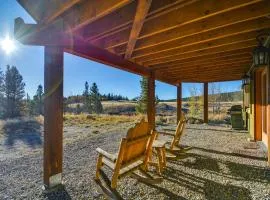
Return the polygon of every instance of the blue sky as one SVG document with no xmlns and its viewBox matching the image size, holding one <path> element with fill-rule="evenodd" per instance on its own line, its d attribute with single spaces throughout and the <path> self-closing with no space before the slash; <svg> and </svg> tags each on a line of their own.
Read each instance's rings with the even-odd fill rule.
<svg viewBox="0 0 270 200">
<path fill-rule="evenodd" d="M 88 81 L 89 83 L 96 82 L 101 93 L 109 93 L 120 94 L 132 98 L 138 96 L 140 93 L 139 76 L 91 61 L 68 54 L 65 53 L 64 60 L 64 96 L 80 94 L 82 93 L 85 81 Z M 28 46 L 22 45 L 16 41 L 16 50 L 8 55 L 0 48 L 0 68 L 4 72 L 7 64 L 14 65 L 18 68 L 23 77 L 26 84 L 26 91 L 30 96 L 34 95 L 38 85 L 43 84 L 44 66 L 44 56 L 43 47 Z M 17 17 L 22 17 L 26 23 L 35 23 L 34 21 L 20 5 L 14 0 L 9 0 L 1 3 L 0 10 L 0 41 L 8 35 L 12 37 L 14 20 Z M 176 87 L 156 81 L 156 93 L 160 99 L 169 99 L 176 98 Z M 230 82 L 226 82 L 220 83 L 223 92 L 240 90 L 241 81 L 234 81 Z M 183 83 L 183 97 L 189 96 L 189 88 L 194 85 L 191 83 Z M 202 84 L 195 84 L 196 87 L 200 88 Z"/>
</svg>

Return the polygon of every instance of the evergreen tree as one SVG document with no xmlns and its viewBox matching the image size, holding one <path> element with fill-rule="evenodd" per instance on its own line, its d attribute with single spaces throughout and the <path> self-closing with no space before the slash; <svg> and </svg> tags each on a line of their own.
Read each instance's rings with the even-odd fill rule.
<svg viewBox="0 0 270 200">
<path fill-rule="evenodd" d="M 92 113 L 93 109 L 92 108 L 92 104 L 89 92 L 89 85 L 87 81 L 85 83 L 85 89 L 83 93 L 84 101 L 84 105 L 85 109 L 88 113 Z"/>
<path fill-rule="evenodd" d="M 9 67 L 11 66 L 7 65 L 4 82 L 5 106 L 6 104 L 5 111 L 5 116 L 11 118 L 19 116 L 22 109 L 23 103 L 23 98 L 25 94 L 24 87 L 25 89 L 25 83 L 23 82 L 23 78 L 15 66 Z"/>
<path fill-rule="evenodd" d="M 93 83 L 90 89 L 90 97 L 91 99 L 93 112 L 98 114 L 103 112 L 103 108 L 101 102 L 100 94 L 96 83 Z"/>
<path fill-rule="evenodd" d="M 147 78 L 143 76 L 141 80 L 140 81 L 141 91 L 137 106 L 136 107 L 136 112 L 145 114 L 147 111 L 148 94 L 148 80 Z"/>
<path fill-rule="evenodd" d="M 3 117 L 4 113 L 4 102 L 5 104 L 4 99 L 4 76 L 2 71 L 1 70 L 0 68 L 0 117 Z"/>
<path fill-rule="evenodd" d="M 147 78 L 143 76 L 142 75 L 142 79 L 140 81 L 141 91 L 140 96 L 138 100 L 138 103 L 136 107 L 136 111 L 137 113 L 141 113 L 145 114 L 147 112 L 148 98 L 148 78 Z M 155 98 L 155 104 L 157 105 L 159 103 L 159 99 L 157 95 Z"/>
<path fill-rule="evenodd" d="M 27 92 L 26 103 L 26 112 L 28 116 L 31 116 L 35 115 L 35 103 L 33 99 L 32 101 L 30 97 Z"/>
<path fill-rule="evenodd" d="M 34 99 L 35 106 L 36 110 L 35 108 L 37 114 L 42 115 L 44 112 L 44 94 L 42 85 L 40 84 L 38 87 L 37 92 L 36 90 L 36 94 L 33 99 Z"/>
</svg>

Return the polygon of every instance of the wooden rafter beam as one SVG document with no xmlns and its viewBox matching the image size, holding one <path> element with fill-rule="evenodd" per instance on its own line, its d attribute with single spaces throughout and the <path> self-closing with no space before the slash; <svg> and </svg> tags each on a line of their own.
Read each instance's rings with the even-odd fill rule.
<svg viewBox="0 0 270 200">
<path fill-rule="evenodd" d="M 79 29 L 117 10 L 131 3 L 134 0 L 115 0 L 105 1 L 99 2 L 101 1 L 79 0 L 66 0 L 63 5 L 63 1 L 57 0 L 52 1 L 36 0 L 35 4 L 30 0 L 17 0 L 30 14 L 32 16 L 38 20 L 38 22 L 49 22 L 53 23 L 58 20 L 62 21 L 64 24 L 64 30 L 71 32 Z M 68 10 L 68 12 L 64 11 Z"/>
<path fill-rule="evenodd" d="M 199 63 L 202 62 L 206 62 L 204 61 L 223 59 L 236 57 L 240 57 L 244 55 L 251 55 L 252 49 L 253 48 L 247 47 L 249 48 L 238 49 L 230 51 L 223 52 L 219 52 L 214 54 L 206 55 L 201 54 L 196 56 L 197 57 L 188 57 L 183 59 L 179 59 L 175 61 L 170 62 L 165 64 L 159 64 L 151 66 L 151 69 L 160 69 L 173 66 L 179 66 L 187 64 L 185 63 L 195 62 Z"/>
<path fill-rule="evenodd" d="M 241 49 L 251 48 L 257 46 L 257 42 L 254 38 L 253 40 L 242 41 L 237 43 L 230 44 L 216 47 L 210 49 L 205 49 L 193 52 L 185 53 L 182 54 L 178 56 L 171 57 L 159 59 L 154 61 L 146 62 L 142 63 L 146 66 L 150 66 L 160 64 L 170 63 L 175 61 L 184 59 L 189 58 L 195 58 L 198 56 L 207 55 L 211 55 L 224 52 L 236 50 Z"/>
<path fill-rule="evenodd" d="M 151 46 L 147 48 L 134 49 L 134 52 L 132 56 L 133 59 L 138 59 L 136 58 L 142 59 L 145 57 L 149 57 L 157 55 L 169 51 L 182 47 L 195 45 L 201 43 L 210 42 L 219 39 L 250 32 L 258 31 L 270 28 L 270 19 L 265 17 L 253 20 L 249 22 L 242 22 L 227 26 L 212 30 L 200 33 L 197 33 L 193 35 L 185 37 L 182 37 L 178 39 L 160 44 L 159 45 Z M 115 48 L 116 53 L 123 55 L 124 51 L 120 52 Z"/>
<path fill-rule="evenodd" d="M 158 60 L 173 58 L 182 54 L 185 54 L 193 52 L 197 52 L 203 50 L 210 50 L 219 47 L 226 46 L 230 44 L 235 44 L 247 41 L 250 41 L 255 40 L 258 33 L 257 31 L 251 31 L 253 32 L 249 32 L 231 36 L 219 39 L 216 39 L 212 41 L 207 41 L 205 42 L 192 45 L 188 45 L 181 47 L 177 47 L 170 50 L 165 51 L 158 53 L 152 55 L 147 57 L 135 59 L 138 62 L 144 63 L 147 62 L 154 62 Z"/>
<path fill-rule="evenodd" d="M 167 67 L 159 69 L 159 71 L 168 71 L 172 72 L 176 70 L 178 70 L 182 68 L 188 69 L 188 70 L 192 69 L 193 66 L 197 66 L 199 65 L 203 67 L 201 68 L 205 68 L 202 66 L 206 66 L 206 68 L 209 68 L 213 66 L 213 67 L 221 65 L 228 65 L 240 62 L 248 62 L 252 63 L 252 58 L 249 54 L 247 57 L 241 57 L 237 58 L 237 57 L 232 59 L 220 60 L 213 60 L 209 62 L 193 62 L 188 64 L 175 66 L 169 67 Z"/>
<path fill-rule="evenodd" d="M 127 47 L 125 54 L 125 58 L 128 59 L 130 58 L 132 54 L 136 44 L 137 39 L 140 33 L 144 23 L 144 21 L 147 15 L 151 5 L 152 0 L 138 0 L 138 2 L 136 12 L 134 19 L 128 42 Z"/>
<path fill-rule="evenodd" d="M 246 69 L 247 68 L 251 65 L 251 61 L 249 60 L 242 60 L 244 61 L 239 61 L 232 63 L 222 63 L 214 65 L 200 65 L 200 64 L 188 67 L 184 67 L 176 69 L 171 69 L 173 70 L 168 69 L 168 71 L 172 74 L 183 73 L 187 74 L 191 73 L 192 74 L 197 72 L 200 73 L 209 72 L 211 75 L 211 72 L 215 70 L 226 69 L 231 69 L 239 67 L 242 69 Z M 167 72 L 166 70 L 165 72 Z"/>
<path fill-rule="evenodd" d="M 187 59 L 184 61 L 168 65 L 152 66 L 151 69 L 159 70 L 179 67 L 182 66 L 186 66 L 191 65 L 197 63 L 199 63 L 203 65 L 206 64 L 217 63 L 225 61 L 231 61 L 237 59 L 242 59 L 251 58 L 251 53 L 249 52 L 245 52 L 241 53 L 237 53 L 234 55 L 221 56 L 217 56 L 213 55 L 212 57 L 204 59 Z"/>
<path fill-rule="evenodd" d="M 88 26 L 87 25 L 83 35 L 86 40 L 93 41 L 101 39 L 122 31 L 131 28 L 136 10 L 136 1 L 134 1 L 128 6 L 126 6 L 122 8 L 117 12 L 112 13 L 104 18 L 100 19 L 97 23 L 93 23 Z M 154 1 L 151 5 L 149 12 L 149 14 L 146 20 L 146 22 L 150 18 L 166 11 L 167 12 L 186 1 L 187 0 L 164 0 L 160 1 Z"/>
<path fill-rule="evenodd" d="M 174 12 L 169 13 L 145 22 L 144 27 L 140 35 L 138 43 L 136 47 L 139 48 L 158 44 L 163 42 L 177 39 L 179 37 L 189 35 L 227 25 L 260 17 L 268 15 L 270 11 L 270 5 L 267 1 L 261 2 L 257 0 L 251 1 L 244 0 L 228 1 L 220 1 L 217 5 L 215 1 L 208 0 L 206 1 L 199 1 L 182 8 L 174 10 Z M 113 48 L 127 43 L 129 30 L 126 30 L 116 34 L 107 38 L 103 38 L 100 44 L 101 44 L 106 48 Z M 98 40 L 95 44 L 99 44 Z"/>
</svg>

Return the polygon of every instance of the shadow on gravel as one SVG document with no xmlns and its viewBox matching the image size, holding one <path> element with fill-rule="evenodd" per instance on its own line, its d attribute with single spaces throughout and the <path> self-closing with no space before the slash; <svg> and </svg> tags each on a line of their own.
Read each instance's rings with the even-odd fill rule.
<svg viewBox="0 0 270 200">
<path fill-rule="evenodd" d="M 191 147 L 194 149 L 198 149 L 198 150 L 210 153 L 224 155 L 231 156 L 235 156 L 243 158 L 253 159 L 256 160 L 266 161 L 268 160 L 264 157 L 260 157 L 251 155 L 242 154 L 234 152 L 231 153 L 227 152 L 223 152 L 215 150 L 209 149 L 198 147 Z"/>
<path fill-rule="evenodd" d="M 179 187 L 183 187 L 193 192 L 204 195 L 205 199 L 214 200 L 236 200 L 234 199 L 243 200 L 248 200 L 252 199 L 251 196 L 251 192 L 247 189 L 246 188 L 233 185 L 229 184 L 221 184 L 217 182 L 191 174 L 185 172 L 171 167 L 168 167 L 164 174 L 164 179 L 175 184 L 179 185 Z M 164 189 L 163 189 L 159 192 L 163 192 Z"/>
<path fill-rule="evenodd" d="M 41 124 L 34 120 L 25 121 L 21 120 L 23 121 L 18 121 L 6 123 L 3 127 L 3 132 L 6 137 L 5 144 L 9 148 L 13 147 L 16 142 L 17 141 L 21 141 L 27 145 L 32 148 L 36 148 L 41 146 L 42 145 L 41 132 Z"/>
<path fill-rule="evenodd" d="M 57 200 L 55 199 L 59 200 L 57 199 L 61 200 L 59 199 L 64 200 L 70 200 L 72 199 L 69 194 L 66 190 L 64 186 L 53 190 L 54 191 L 48 191 L 43 194 L 44 198 L 48 200 Z"/>
</svg>

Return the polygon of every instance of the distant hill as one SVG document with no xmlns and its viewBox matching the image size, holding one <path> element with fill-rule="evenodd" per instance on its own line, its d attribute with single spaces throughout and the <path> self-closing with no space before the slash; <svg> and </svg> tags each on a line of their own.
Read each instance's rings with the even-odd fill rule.
<svg viewBox="0 0 270 200">
<path fill-rule="evenodd" d="M 209 95 L 209 99 L 210 99 L 214 96 L 219 97 L 221 102 L 226 102 L 237 101 L 241 101 L 242 99 L 242 91 L 238 91 L 234 92 L 228 92 L 219 94 Z M 166 100 L 159 100 L 162 102 L 174 102 L 177 100 L 175 99 L 170 99 Z M 181 99 L 183 100 L 181 101 L 189 101 L 190 99 L 190 97 L 186 97 Z M 200 97 L 198 96 L 196 97 L 194 97 L 198 99 Z"/>
</svg>

